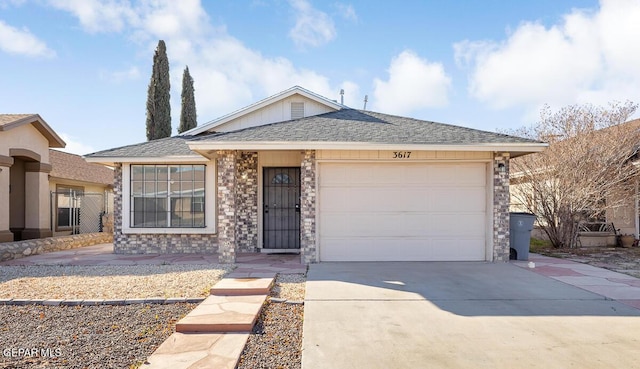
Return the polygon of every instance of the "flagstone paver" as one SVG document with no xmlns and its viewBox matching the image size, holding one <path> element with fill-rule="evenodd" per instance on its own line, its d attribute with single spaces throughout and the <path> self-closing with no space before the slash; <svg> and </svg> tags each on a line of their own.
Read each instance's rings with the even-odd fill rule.
<svg viewBox="0 0 640 369">
<path fill-rule="evenodd" d="M 221 280 L 214 286 L 210 290 L 211 295 L 217 295 L 221 296 L 228 295 L 264 295 L 268 294 L 272 287 L 274 282 L 275 272 L 273 276 L 260 278 L 256 277 L 246 277 L 238 278 L 234 277 L 232 278 L 226 277 Z"/>
<path fill-rule="evenodd" d="M 266 295 L 251 295 L 247 296 L 210 296 L 176 324 L 176 331 L 181 333 L 206 332 L 210 333 L 229 332 L 250 332 L 252 329 L 266 299 Z"/>
<path fill-rule="evenodd" d="M 174 333 L 162 344 L 158 348 L 142 367 L 143 368 L 165 369 L 188 368 L 194 369 L 203 368 L 234 369 L 245 345 L 250 333 L 200 333 L 196 334 Z"/>
</svg>

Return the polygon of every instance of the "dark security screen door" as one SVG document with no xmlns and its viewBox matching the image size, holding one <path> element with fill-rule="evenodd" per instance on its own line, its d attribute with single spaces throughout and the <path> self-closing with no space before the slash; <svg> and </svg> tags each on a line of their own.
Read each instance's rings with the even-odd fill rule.
<svg viewBox="0 0 640 369">
<path fill-rule="evenodd" d="M 300 168 L 294 167 L 292 168 L 264 168 L 263 175 L 263 199 L 264 197 L 263 206 L 263 247 L 266 249 L 300 249 Z"/>
</svg>

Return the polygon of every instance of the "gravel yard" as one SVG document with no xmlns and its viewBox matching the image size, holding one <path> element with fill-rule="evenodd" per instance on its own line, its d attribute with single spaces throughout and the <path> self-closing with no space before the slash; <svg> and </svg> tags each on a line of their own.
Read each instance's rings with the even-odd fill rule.
<svg viewBox="0 0 640 369">
<path fill-rule="evenodd" d="M 216 265 L 152 265 L 120 266 L 116 265 L 106 266 L 0 266 L 0 298 L 27 299 L 116 299 L 185 297 L 190 298 L 207 296 L 211 287 L 234 267 L 226 263 Z"/>
<path fill-rule="evenodd" d="M 0 306 L 0 368 L 135 368 L 145 360 L 175 329 L 175 322 L 192 310 L 196 306 L 191 304 L 171 304 L 166 305 L 90 306 L 81 307 L 59 306 Z M 31 356 L 25 354 L 24 349 L 28 349 Z"/>
<path fill-rule="evenodd" d="M 607 269 L 635 277 L 640 278 L 640 247 L 627 248 L 612 247 L 600 247 L 598 248 L 552 249 L 554 248 L 536 250 L 543 255 L 561 258 L 594 266 Z"/>
<path fill-rule="evenodd" d="M 119 306 L 45 306 L 36 305 L 16 306 L 0 306 L 0 368 L 137 368 L 175 329 L 175 323 L 197 305 L 182 304 L 142 304 Z M 132 266 L 0 266 L 0 298 L 27 299 L 117 299 L 163 297 L 203 297 L 209 294 L 209 289 L 234 267 L 229 265 L 139 265 Z M 238 368 L 301 368 L 302 327 L 304 307 L 301 303 L 304 299 L 306 276 L 302 274 L 278 275 L 271 297 L 299 303 L 267 302 L 243 352 Z"/>
<path fill-rule="evenodd" d="M 248 340 L 239 362 L 237 369 L 272 369 L 301 368 L 301 357 L 302 335 L 304 306 L 300 304 L 293 304 L 278 302 L 268 302 L 264 307 L 256 325 Z M 279 275 L 270 296 L 277 298 L 282 298 L 293 301 L 304 301 L 306 277 L 302 274 L 294 274 L 292 275 Z"/>
</svg>

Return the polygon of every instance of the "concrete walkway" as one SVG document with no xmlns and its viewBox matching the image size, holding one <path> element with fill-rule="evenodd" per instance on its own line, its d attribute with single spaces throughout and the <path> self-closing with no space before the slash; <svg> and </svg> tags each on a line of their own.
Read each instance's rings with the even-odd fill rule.
<svg viewBox="0 0 640 369">
<path fill-rule="evenodd" d="M 575 262 L 563 259 L 548 257 L 536 254 L 531 254 L 528 262 L 513 262 L 513 264 L 536 273 L 605 297 L 614 300 L 618 301 L 630 306 L 640 309 L 640 279 L 628 275 L 589 265 Z M 529 262 L 533 262 L 535 268 L 529 268 Z"/>
<path fill-rule="evenodd" d="M 218 255 L 210 254 L 143 254 L 137 255 L 113 253 L 113 244 L 101 244 L 91 246 L 30 256 L 14 260 L 0 262 L 0 265 L 145 265 L 188 264 L 195 265 L 218 264 Z M 244 253 L 237 255 L 236 262 L 238 268 L 234 271 L 242 273 L 248 272 L 255 273 L 265 272 L 288 273 L 306 273 L 306 266 L 301 264 L 299 255 L 281 254 Z"/>
<path fill-rule="evenodd" d="M 631 306 L 585 289 L 584 285 L 607 287 L 612 283 L 625 284 L 613 286 L 628 292 L 620 295 L 627 300 L 637 290 L 631 277 L 614 276 L 626 281 L 612 280 L 607 271 L 570 262 L 550 265 L 554 261 L 539 259 L 532 255 L 537 268 L 529 269 L 527 263 L 467 263 L 463 262 L 401 263 L 323 263 L 310 265 L 306 287 L 302 368 L 306 369 L 327 368 L 478 368 L 640 368 L 640 310 Z M 567 279 L 563 281 L 544 274 L 546 268 L 547 272 L 564 267 L 563 273 L 579 273 L 583 279 Z M 595 277 L 596 272 L 602 273 L 603 278 Z M 564 282 L 583 285 L 579 288 Z"/>
</svg>

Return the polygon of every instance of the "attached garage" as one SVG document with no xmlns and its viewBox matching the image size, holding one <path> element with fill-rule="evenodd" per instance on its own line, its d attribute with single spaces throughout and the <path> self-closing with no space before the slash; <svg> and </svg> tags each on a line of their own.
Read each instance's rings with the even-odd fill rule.
<svg viewBox="0 0 640 369">
<path fill-rule="evenodd" d="M 487 254 L 487 230 L 491 221 L 488 211 L 487 178 L 488 164 L 480 162 L 454 163 L 373 163 L 369 162 L 353 163 L 328 163 L 319 163 L 318 202 L 319 256 L 321 261 L 476 261 L 491 259 Z"/>
</svg>

